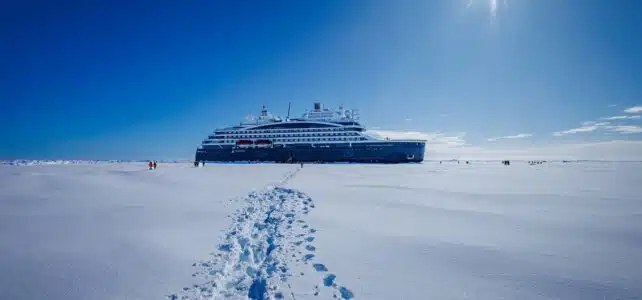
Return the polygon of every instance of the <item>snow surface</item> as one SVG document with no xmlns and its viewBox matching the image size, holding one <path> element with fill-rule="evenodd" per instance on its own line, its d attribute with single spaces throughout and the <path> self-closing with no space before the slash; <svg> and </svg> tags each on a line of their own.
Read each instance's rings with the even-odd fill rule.
<svg viewBox="0 0 642 300">
<path fill-rule="evenodd" d="M 187 164 L 160 164 L 158 170 L 148 171 L 144 163 L 96 163 L 0 165 L 0 298 L 5 299 L 264 299 L 331 299 L 335 298 L 376 299 L 642 299 L 642 163 L 549 163 L 538 165 L 517 162 L 508 167 L 495 162 L 465 164 L 428 162 L 423 164 L 391 165 L 332 164 L 322 165 L 230 164 L 210 164 L 197 169 Z"/>
</svg>

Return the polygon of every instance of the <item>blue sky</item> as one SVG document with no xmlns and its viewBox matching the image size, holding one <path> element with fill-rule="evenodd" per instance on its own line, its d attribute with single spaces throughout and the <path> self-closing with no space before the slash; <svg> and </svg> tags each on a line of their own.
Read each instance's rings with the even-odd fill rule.
<svg viewBox="0 0 642 300">
<path fill-rule="evenodd" d="M 640 110 L 633 108 L 642 104 L 642 21 L 638 18 L 642 3 L 627 0 L 616 4 L 600 0 L 498 0 L 495 7 L 487 1 L 451 0 L 417 1 L 192 1 L 170 4 L 156 2 L 86 1 L 82 4 L 41 2 L 0 4 L 0 131 L 5 142 L 0 147 L 0 159 L 26 158 L 133 159 L 191 158 L 196 146 L 213 128 L 238 123 L 247 112 L 256 113 L 263 103 L 275 114 L 286 115 L 288 101 L 297 115 L 316 102 L 360 109 L 363 123 L 387 136 L 409 136 L 429 139 L 429 155 L 478 157 L 516 155 L 575 156 L 579 158 L 625 159 L 642 155 Z"/>
</svg>

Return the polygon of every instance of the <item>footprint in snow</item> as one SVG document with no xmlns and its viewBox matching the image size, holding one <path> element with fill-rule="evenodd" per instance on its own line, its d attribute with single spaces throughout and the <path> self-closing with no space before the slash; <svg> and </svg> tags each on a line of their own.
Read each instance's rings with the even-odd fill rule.
<svg viewBox="0 0 642 300">
<path fill-rule="evenodd" d="M 304 261 L 306 262 L 314 258 L 316 256 L 313 254 L 306 254 L 304 257 Z"/>
<path fill-rule="evenodd" d="M 325 265 L 319 263 L 315 263 L 314 265 L 313 263 L 313 268 L 318 272 L 324 272 L 328 271 L 327 267 L 325 267 Z"/>
<path fill-rule="evenodd" d="M 324 286 L 329 287 L 333 286 L 334 282 L 335 278 L 336 280 L 336 275 L 332 274 L 328 274 L 323 278 L 323 282 Z"/>
</svg>

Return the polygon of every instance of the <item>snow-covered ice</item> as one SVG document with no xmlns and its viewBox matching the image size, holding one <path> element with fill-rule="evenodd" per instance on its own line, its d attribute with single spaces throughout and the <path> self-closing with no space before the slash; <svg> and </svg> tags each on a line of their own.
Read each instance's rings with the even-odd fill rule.
<svg viewBox="0 0 642 300">
<path fill-rule="evenodd" d="M 268 168 L 228 165 L 200 168 L 193 168 L 186 164 L 160 164 L 158 170 L 148 171 L 144 163 L 134 164 L 95 164 L 12 166 L 0 166 L 0 294 L 0 299 L 163 299 L 165 295 L 191 285 L 194 261 L 204 258 L 215 249 L 217 239 L 230 222 L 227 216 L 237 208 L 235 200 L 269 184 L 277 184 L 283 174 L 295 168 L 284 165 L 275 165 Z"/>
<path fill-rule="evenodd" d="M 199 169 L 187 164 L 162 164 L 152 172 L 142 163 L 0 165 L 0 298 L 15 299 L 335 299 L 642 299 L 642 163 L 549 163 L 538 165 L 516 162 L 507 167 L 497 162 L 462 164 L 427 162 L 423 164 L 392 165 L 327 164 L 323 165 L 235 164 L 211 164 Z"/>
</svg>

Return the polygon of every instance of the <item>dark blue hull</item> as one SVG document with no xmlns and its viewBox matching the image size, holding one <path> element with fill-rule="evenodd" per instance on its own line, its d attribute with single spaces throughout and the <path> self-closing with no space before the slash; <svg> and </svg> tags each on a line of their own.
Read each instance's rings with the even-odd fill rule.
<svg viewBox="0 0 642 300">
<path fill-rule="evenodd" d="M 280 162 L 349 162 L 372 163 L 399 163 L 420 162 L 424 160 L 425 142 L 405 142 L 386 141 L 382 142 L 342 143 L 322 144 L 276 145 L 264 148 L 241 148 L 234 146 L 206 145 L 204 149 L 198 149 L 195 156 L 196 161 L 222 162 L 245 161 Z"/>
</svg>

